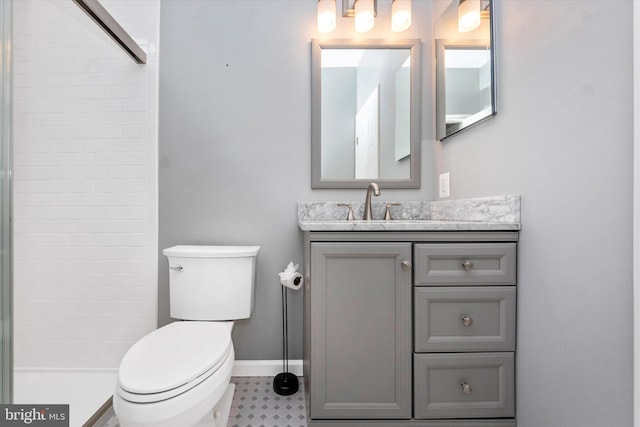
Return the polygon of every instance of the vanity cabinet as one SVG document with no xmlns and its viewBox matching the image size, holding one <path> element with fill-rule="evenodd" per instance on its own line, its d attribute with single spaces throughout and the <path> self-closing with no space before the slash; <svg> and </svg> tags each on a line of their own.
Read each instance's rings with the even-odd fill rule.
<svg viewBox="0 0 640 427">
<path fill-rule="evenodd" d="M 515 427 L 516 273 L 516 253 L 517 231 L 411 232 L 347 232 L 305 231 L 304 354 L 304 376 L 309 426 L 355 427 L 360 426 L 396 427 Z"/>
</svg>

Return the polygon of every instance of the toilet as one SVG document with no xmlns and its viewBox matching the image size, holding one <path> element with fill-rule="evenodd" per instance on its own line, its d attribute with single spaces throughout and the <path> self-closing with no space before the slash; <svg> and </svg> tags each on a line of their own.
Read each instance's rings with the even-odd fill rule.
<svg viewBox="0 0 640 427">
<path fill-rule="evenodd" d="M 116 388 L 113 398 L 113 407 L 121 427 L 226 427 L 235 387 L 230 381 L 234 358 L 234 352 L 231 336 L 234 320 L 250 317 L 253 308 L 255 268 L 259 246 L 195 246 L 181 245 L 165 249 L 162 253 L 168 258 L 170 273 L 170 314 L 176 321 L 151 332 L 132 346 L 121 361 Z"/>
</svg>

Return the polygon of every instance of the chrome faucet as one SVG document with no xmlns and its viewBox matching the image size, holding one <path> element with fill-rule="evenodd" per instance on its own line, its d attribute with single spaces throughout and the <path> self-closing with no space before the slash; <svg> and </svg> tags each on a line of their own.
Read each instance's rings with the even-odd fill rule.
<svg viewBox="0 0 640 427">
<path fill-rule="evenodd" d="M 368 185 L 365 201 L 363 220 L 372 220 L 371 197 L 372 191 L 375 196 L 380 196 L 380 190 L 378 184 L 373 182 Z"/>
</svg>

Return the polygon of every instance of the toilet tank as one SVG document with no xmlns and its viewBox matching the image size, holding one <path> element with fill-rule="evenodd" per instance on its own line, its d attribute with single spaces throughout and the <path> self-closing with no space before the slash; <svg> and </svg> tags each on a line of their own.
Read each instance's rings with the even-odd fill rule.
<svg viewBox="0 0 640 427">
<path fill-rule="evenodd" d="M 180 245 L 162 250 L 168 259 L 170 271 L 170 316 L 175 319 L 192 320 L 229 320 L 249 318 L 253 309 L 255 272 L 256 259 L 260 246 L 212 246 Z"/>
</svg>

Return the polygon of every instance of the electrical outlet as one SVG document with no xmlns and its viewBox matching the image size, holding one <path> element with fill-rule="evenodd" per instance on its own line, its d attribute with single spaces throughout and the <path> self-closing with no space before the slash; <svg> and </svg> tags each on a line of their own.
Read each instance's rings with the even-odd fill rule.
<svg viewBox="0 0 640 427">
<path fill-rule="evenodd" d="M 448 172 L 439 175 L 439 197 L 441 198 L 445 198 L 450 197 L 450 173 Z"/>
</svg>

